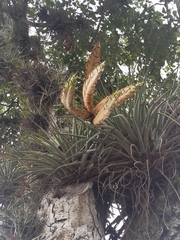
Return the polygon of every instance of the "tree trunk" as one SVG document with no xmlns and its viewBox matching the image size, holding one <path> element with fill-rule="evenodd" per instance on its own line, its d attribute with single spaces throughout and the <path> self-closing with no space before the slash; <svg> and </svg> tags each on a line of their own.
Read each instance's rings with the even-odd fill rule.
<svg viewBox="0 0 180 240">
<path fill-rule="evenodd" d="M 57 191 L 49 190 L 45 195 L 42 200 L 38 214 L 41 219 L 45 220 L 45 224 L 41 235 L 39 239 L 42 240 L 81 240 L 79 239 L 88 240 L 104 240 L 104 230 L 101 223 L 100 218 L 96 209 L 95 200 L 92 187 L 92 183 L 82 183 L 70 185 L 61 189 Z"/>
</svg>

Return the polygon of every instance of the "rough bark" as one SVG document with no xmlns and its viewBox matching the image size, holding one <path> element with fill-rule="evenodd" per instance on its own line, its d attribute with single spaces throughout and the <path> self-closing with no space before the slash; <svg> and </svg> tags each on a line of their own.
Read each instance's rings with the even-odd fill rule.
<svg viewBox="0 0 180 240">
<path fill-rule="evenodd" d="M 45 195 L 42 200 L 38 214 L 41 219 L 45 220 L 45 224 L 41 235 L 39 239 L 42 240 L 81 240 L 100 240 L 104 239 L 104 231 L 99 217 L 95 206 L 95 200 L 92 188 L 92 183 L 81 183 L 74 185 L 70 185 L 62 189 L 55 192 L 51 189 Z"/>
</svg>

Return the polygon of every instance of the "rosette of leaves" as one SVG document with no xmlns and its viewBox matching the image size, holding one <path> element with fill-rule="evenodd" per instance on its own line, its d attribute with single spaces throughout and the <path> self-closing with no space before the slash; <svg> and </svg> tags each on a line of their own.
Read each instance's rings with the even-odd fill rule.
<svg viewBox="0 0 180 240">
<path fill-rule="evenodd" d="M 29 140 L 37 145 L 43 146 L 43 151 L 25 150 L 16 150 L 9 158 L 28 174 L 36 177 L 45 185 L 45 180 L 58 181 L 58 184 L 65 185 L 72 183 L 91 181 L 97 186 L 98 192 L 106 206 L 113 202 L 120 206 L 120 213 L 114 221 L 115 225 L 108 223 L 106 229 L 106 233 L 118 238 L 129 224 L 130 226 L 133 219 L 138 215 L 138 219 L 143 218 L 148 230 L 148 217 L 155 209 L 163 215 L 168 201 L 167 190 L 171 189 L 180 200 L 176 187 L 178 176 L 180 145 L 179 139 L 180 135 L 179 114 L 180 109 L 179 100 L 179 86 L 173 88 L 166 93 L 156 92 L 156 97 L 152 94 L 148 96 L 144 85 L 135 99 L 113 111 L 113 114 L 107 119 L 103 125 L 95 126 L 75 118 L 69 131 L 65 132 L 59 127 L 54 125 L 50 134 L 43 130 L 41 134 L 30 136 Z M 115 228 L 122 219 L 124 223 L 121 228 Z M 162 201 L 156 201 L 160 197 Z M 136 233 L 136 228 L 132 230 Z"/>
</svg>

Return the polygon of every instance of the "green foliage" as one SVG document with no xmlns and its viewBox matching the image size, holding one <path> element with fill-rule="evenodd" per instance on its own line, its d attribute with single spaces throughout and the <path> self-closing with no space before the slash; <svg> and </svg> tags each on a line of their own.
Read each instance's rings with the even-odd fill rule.
<svg viewBox="0 0 180 240">
<path fill-rule="evenodd" d="M 11 144 L 17 140 L 17 125 L 21 116 L 20 102 L 17 96 L 17 93 L 14 86 L 12 82 L 13 74 L 14 69 L 20 65 L 22 61 L 19 57 L 18 51 L 16 47 L 11 43 L 12 37 L 12 27 L 5 22 L 5 25 L 0 27 L 0 49 L 1 53 L 0 60 L 0 113 L 0 126 L 1 124 L 0 131 L 1 135 L 0 144 L 7 143 Z"/>
<path fill-rule="evenodd" d="M 10 200 L 13 200 L 7 205 L 3 205 L 0 210 L 0 219 L 1 223 L 0 230 L 1 238 L 2 240 L 6 240 L 13 239 L 13 237 L 17 239 L 24 239 L 31 240 L 39 234 L 43 224 L 44 223 L 40 221 L 37 216 L 38 204 L 40 203 L 36 195 L 34 198 L 32 202 L 32 192 L 30 196 L 29 194 L 29 199 L 31 196 L 31 201 L 23 198 L 25 197 L 23 196 L 16 196 Z M 36 200 L 36 205 L 34 204 L 34 200 Z M 27 197 L 28 199 L 28 195 L 26 195 Z"/>
<path fill-rule="evenodd" d="M 162 195 L 166 196 L 167 186 L 172 189 L 179 199 L 180 197 L 172 183 L 177 180 L 176 174 L 177 166 L 179 166 L 179 153 L 180 145 L 179 141 L 180 129 L 176 122 L 180 109 L 179 100 L 179 86 L 175 84 L 170 90 L 165 93 L 161 93 L 157 91 L 151 94 L 156 94 L 156 98 L 152 98 L 153 95 L 149 95 L 149 89 L 142 89 L 134 100 L 129 100 L 129 103 L 116 110 L 112 116 L 104 124 L 97 127 L 78 120 L 74 119 L 73 124 L 67 132 L 55 125 L 52 125 L 50 134 L 43 130 L 41 134 L 29 136 L 30 151 L 27 146 L 25 150 L 15 149 L 9 156 L 10 161 L 16 164 L 18 159 L 18 166 L 22 169 L 29 175 L 53 182 L 57 182 L 61 185 L 77 182 L 92 181 L 98 185 L 99 193 L 105 202 L 105 195 L 109 195 L 107 204 L 111 202 L 121 205 L 121 209 L 120 214 L 122 218 L 128 216 L 125 224 L 130 224 L 134 216 L 138 212 L 140 217 L 146 215 L 148 222 L 148 215 L 154 208 L 154 203 L 159 211 L 164 214 L 165 209 L 161 208 L 162 201 L 167 205 L 168 197 L 163 198 L 159 205 L 155 202 L 157 197 Z M 41 150 L 35 150 L 33 146 L 37 146 L 41 146 Z"/>
<path fill-rule="evenodd" d="M 68 65 L 71 71 L 83 70 L 84 54 L 92 49 L 92 45 L 98 41 L 102 43 L 102 57 L 106 61 L 108 77 L 120 74 L 117 70 L 121 64 L 125 64 L 129 68 L 137 61 L 139 70 L 150 75 L 154 78 L 159 77 L 160 70 L 166 61 L 171 63 L 175 61 L 174 56 L 174 52 L 177 45 L 177 40 L 175 35 L 178 30 L 178 25 L 176 16 L 172 14 L 166 3 L 159 3 L 163 11 L 159 11 L 154 7 L 159 4 L 153 5 L 147 1 L 137 1 L 133 2 L 127 1 L 108 1 L 96 1 L 95 6 L 91 3 L 85 1 L 78 3 L 71 1 L 63 1 L 62 3 L 49 1 L 43 1 L 43 6 L 36 2 L 33 12 L 35 10 L 39 12 L 32 17 L 33 21 L 37 21 L 39 25 L 38 31 L 42 32 L 40 22 L 45 21 L 49 27 L 43 28 L 46 33 L 51 33 L 48 44 L 48 54 L 52 56 L 59 56 L 63 61 L 63 63 Z M 48 25 L 54 16 L 57 21 L 61 22 L 60 29 Z M 46 14 L 42 20 L 42 16 L 38 18 L 38 14 L 42 14 L 43 10 Z M 81 25 L 76 25 L 76 20 Z"/>
<path fill-rule="evenodd" d="M 145 213 L 146 218 L 154 209 L 154 203 L 163 216 L 168 199 L 167 190 L 170 186 L 179 200 L 177 189 L 179 184 L 179 86 L 177 74 L 179 61 L 179 46 L 178 37 L 179 21 L 176 11 L 171 10 L 169 5 L 172 1 L 160 1 L 154 4 L 147 0 L 133 1 L 108 0 L 72 1 L 68 0 L 58 1 L 45 0 L 39 1 L 34 0 L 24 1 L 4 1 L 0 3 L 0 48 L 1 52 L 0 61 L 0 123 L 2 152 L 6 151 L 9 154 L 3 157 L 0 164 L 0 219 L 1 223 L 0 232 L 3 240 L 15 237 L 19 239 L 32 239 L 38 236 L 41 225 L 36 215 L 38 204 L 43 191 L 39 191 L 38 184 L 43 190 L 49 184 L 68 184 L 74 182 L 92 181 L 97 185 L 101 197 L 108 205 L 114 201 L 121 209 L 120 214 L 112 224 L 118 224 L 122 217 L 125 222 L 121 230 L 113 229 L 118 236 L 113 235 L 110 223 L 105 232 L 115 239 L 122 233 L 124 227 L 130 223 L 137 211 L 140 217 Z M 98 83 L 98 91 L 94 96 L 97 101 L 123 87 L 131 83 L 145 81 L 144 87 L 136 97 L 113 112 L 112 116 L 101 126 L 95 127 L 78 119 L 64 118 L 64 111 L 58 100 L 61 84 L 67 77 L 63 68 L 70 70 L 68 75 L 78 72 L 78 83 L 82 82 L 85 61 L 94 44 L 99 41 L 102 47 L 102 57 L 106 64 L 103 80 Z M 27 139 L 22 137 L 12 152 L 5 143 L 9 143 L 14 146 L 19 136 L 19 129 L 26 121 L 40 123 L 41 133 L 29 134 Z M 60 126 L 50 123 L 50 113 L 54 105 L 57 112 Z M 37 128 L 31 128 L 31 124 L 27 124 L 26 129 L 37 131 Z M 161 10 L 157 10 L 155 6 L 161 6 Z M 159 205 L 155 199 L 161 199 Z M 78 92 L 82 84 L 78 84 Z M 69 124 L 69 129 L 63 128 Z M 49 132 L 46 131 L 49 126 Z M 162 73 L 166 74 L 165 78 Z"/>
<path fill-rule="evenodd" d="M 82 78 L 86 59 L 88 52 L 97 41 L 101 42 L 102 50 L 102 57 L 106 62 L 106 67 L 104 77 L 101 84 L 107 87 L 110 93 L 114 92 L 117 88 L 121 88 L 139 78 L 149 76 L 151 82 L 157 85 L 164 80 L 161 74 L 161 70 L 166 62 L 166 69 L 172 70 L 178 60 L 178 55 L 175 55 L 178 45 L 177 37 L 178 27 L 178 22 L 177 15 L 169 9 L 169 5 L 162 1 L 154 5 L 148 1 L 120 1 L 116 0 L 96 1 L 65 1 L 60 2 L 47 0 L 41 1 L 32 0 L 21 4 L 17 1 L 12 2 L 3 0 L 2 4 L 1 33 L 0 31 L 1 42 L 0 46 L 2 54 L 0 60 L 0 82 L 2 89 L 0 94 L 1 100 L 0 112 L 2 119 L 2 125 L 5 121 L 5 131 L 18 125 L 22 118 L 29 116 L 30 111 L 33 116 L 29 117 L 34 121 L 38 115 L 42 118 L 48 118 L 48 111 L 56 102 L 60 89 L 61 82 L 64 81 L 64 73 L 60 74 L 61 65 L 66 65 L 70 73 L 78 72 L 79 77 Z M 155 7 L 159 5 L 163 11 L 158 11 Z M 47 110 L 46 114 L 43 109 Z"/>
<path fill-rule="evenodd" d="M 31 184 L 31 179 L 28 179 L 26 173 L 23 169 L 19 167 L 17 163 L 15 164 L 4 157 L 3 161 L 1 157 L 0 168 L 0 203 L 1 201 L 0 210 L 0 222 L 1 220 L 0 230 L 1 240 L 7 240 L 15 238 L 18 239 L 24 239 L 31 240 L 38 235 L 40 230 L 42 226 L 42 222 L 38 218 L 36 213 L 38 208 L 38 204 L 42 195 L 39 190 L 35 183 Z"/>
</svg>

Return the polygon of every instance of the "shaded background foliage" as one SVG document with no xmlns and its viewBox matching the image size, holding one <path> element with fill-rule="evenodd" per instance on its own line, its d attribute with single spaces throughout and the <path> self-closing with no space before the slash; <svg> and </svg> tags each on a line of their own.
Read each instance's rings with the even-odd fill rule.
<svg viewBox="0 0 180 240">
<path fill-rule="evenodd" d="M 154 3 L 150 1 L 111 0 L 87 1 L 55 1 L 45 0 L 39 1 L 29 0 L 6 0 L 0 2 L 0 88 L 0 126 L 2 151 L 4 151 L 4 144 L 9 144 L 13 146 L 18 142 L 19 136 L 30 130 L 38 131 L 39 126 L 45 130 L 49 129 L 49 122 L 52 116 L 63 126 L 65 111 L 59 101 L 59 95 L 62 84 L 70 74 L 77 72 L 79 77 L 78 94 L 81 90 L 85 61 L 94 44 L 99 41 L 101 45 L 102 60 L 106 61 L 105 72 L 97 87 L 96 101 L 97 100 L 132 82 L 145 80 L 146 86 L 145 94 L 138 105 L 142 107 L 142 112 L 135 110 L 135 118 L 139 125 L 146 119 L 144 129 L 150 118 L 147 114 L 148 104 L 156 96 L 157 92 L 164 93 L 178 83 L 177 73 L 179 58 L 178 48 L 179 42 L 177 37 L 179 22 L 177 11 L 172 9 L 170 5 L 173 1 L 161 1 Z M 29 214 L 27 206 L 31 207 L 31 198 L 27 198 L 32 194 L 36 196 L 36 184 L 31 185 L 28 192 L 27 185 L 23 183 L 26 179 L 25 170 L 2 160 L 1 165 L 1 177 L 2 181 L 1 188 L 1 215 L 4 225 L 8 225 L 8 231 L 9 237 L 16 230 L 19 234 L 19 239 L 27 239 L 26 230 L 21 231 L 17 222 L 15 209 L 24 203 Z M 147 147 L 146 154 L 148 155 L 149 147 L 153 151 L 157 139 L 162 133 L 158 128 L 162 128 L 162 121 L 156 128 L 157 123 L 154 119 L 151 135 L 151 142 L 145 142 Z M 108 180 L 114 181 L 118 174 L 111 174 L 112 169 L 109 165 L 106 170 L 110 171 L 109 178 L 101 178 L 103 184 L 108 187 Z M 175 108 L 169 104 L 162 112 L 169 116 L 169 113 L 176 112 L 175 120 L 179 113 L 175 111 L 179 106 L 176 101 Z M 178 137 L 179 132 L 174 125 L 168 137 L 163 135 L 164 141 L 168 141 L 176 133 Z M 123 105 L 120 112 L 116 111 L 114 115 L 123 114 L 129 120 L 133 116 L 127 115 L 127 106 Z M 106 203 L 111 203 L 109 196 L 114 193 L 115 189 L 107 190 L 105 186 L 102 194 L 108 195 Z M 118 130 L 119 124 L 116 117 L 107 121 L 108 125 L 116 126 Z M 116 231 L 113 236 L 111 224 L 106 231 L 111 233 L 110 239 L 116 239 Z M 3 218 L 4 205 L 7 211 L 6 216 L 10 221 Z M 174 164 L 172 172 L 168 172 L 170 178 L 174 178 Z M 22 225 L 25 226 L 30 219 L 24 218 Z M 136 203 L 144 205 L 138 197 L 139 202 L 130 202 L 130 206 Z M 115 149 L 113 158 L 116 162 L 117 149 Z M 12 206 L 13 211 L 11 216 L 8 206 Z M 23 198 L 19 198 L 19 193 L 24 191 Z M 134 200 L 134 192 L 129 191 L 126 195 L 133 195 Z M 81 102 L 80 97 L 76 97 L 75 102 Z M 42 148 L 43 151 L 48 153 L 49 149 Z M 157 10 L 156 6 L 161 6 L 161 11 Z M 107 143 L 105 153 L 110 148 Z M 127 132 L 123 132 L 124 136 L 129 137 Z M 175 185 L 180 177 L 176 176 Z M 88 180 L 86 173 L 83 180 Z M 144 201 L 150 197 L 145 195 Z M 128 166 L 130 171 L 133 163 Z M 84 163 L 80 160 L 77 165 Z M 31 221 L 32 233 L 34 229 Z M 134 123 L 129 121 L 131 127 Z M 58 151 L 56 144 L 54 150 Z M 53 170 L 57 165 L 51 166 Z M 80 166 L 81 172 L 85 170 Z M 163 179 L 162 186 L 166 184 Z M 134 106 L 132 101 L 129 106 Z M 120 201 L 122 207 L 124 202 Z M 175 94 L 175 98 L 180 96 Z M 165 123 L 169 118 L 165 118 Z M 158 154 L 158 149 L 154 154 Z M 107 158 L 106 153 L 103 158 Z M 109 174 L 105 171 L 105 176 Z M 166 202 L 166 199 L 161 202 Z"/>
</svg>

